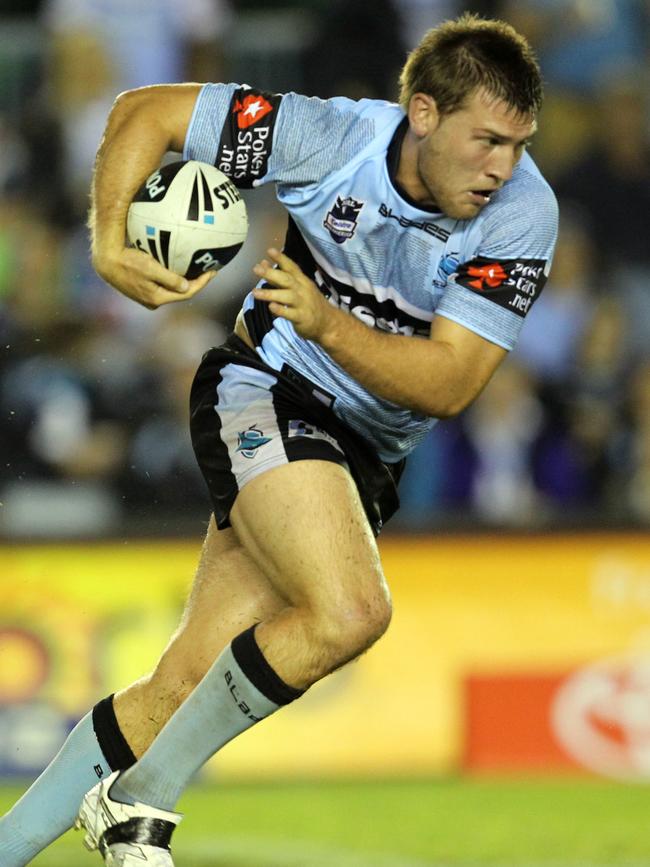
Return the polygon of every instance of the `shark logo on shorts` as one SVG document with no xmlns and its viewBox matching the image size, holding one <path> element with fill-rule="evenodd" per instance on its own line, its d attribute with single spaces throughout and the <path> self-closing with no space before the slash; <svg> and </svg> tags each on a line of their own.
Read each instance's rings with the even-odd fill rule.
<svg viewBox="0 0 650 867">
<path fill-rule="evenodd" d="M 238 443 L 236 451 L 241 453 L 243 457 L 251 459 L 255 457 L 257 449 L 271 441 L 271 437 L 265 437 L 262 431 L 251 426 L 250 428 L 245 431 L 238 433 Z"/>
</svg>

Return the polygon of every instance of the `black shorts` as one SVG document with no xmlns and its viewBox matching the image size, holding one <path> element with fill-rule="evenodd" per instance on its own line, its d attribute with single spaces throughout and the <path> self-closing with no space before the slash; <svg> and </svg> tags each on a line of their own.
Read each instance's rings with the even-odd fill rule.
<svg viewBox="0 0 650 867">
<path fill-rule="evenodd" d="M 332 461 L 347 468 L 356 482 L 364 508 L 375 535 L 400 505 L 396 487 L 405 462 L 390 464 L 383 463 L 364 439 L 341 422 L 330 408 L 334 399 L 286 364 L 279 373 L 266 365 L 257 354 L 234 334 L 220 347 L 211 349 L 205 354 L 194 379 L 190 399 L 192 441 L 197 460 L 208 486 L 218 528 L 230 527 L 229 514 L 238 493 L 248 481 L 273 467 L 300 460 L 312 459 Z"/>
</svg>

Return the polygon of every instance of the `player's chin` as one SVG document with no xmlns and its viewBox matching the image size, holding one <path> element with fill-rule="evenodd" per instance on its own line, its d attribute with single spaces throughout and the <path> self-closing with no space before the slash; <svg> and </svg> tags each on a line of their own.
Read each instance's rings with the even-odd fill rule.
<svg viewBox="0 0 650 867">
<path fill-rule="evenodd" d="M 454 219 L 465 220 L 474 218 L 480 213 L 486 204 L 473 202 L 463 202 L 461 203 L 455 203 L 455 205 L 446 210 L 446 214 Z"/>
<path fill-rule="evenodd" d="M 465 220 L 472 219 L 478 215 L 483 208 L 484 204 L 464 198 L 459 197 L 442 203 L 441 209 L 446 216 L 458 220 Z"/>
</svg>

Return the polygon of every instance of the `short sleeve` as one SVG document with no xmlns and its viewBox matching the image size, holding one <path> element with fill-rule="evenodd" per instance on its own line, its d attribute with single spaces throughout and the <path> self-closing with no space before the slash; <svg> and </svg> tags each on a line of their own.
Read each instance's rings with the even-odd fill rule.
<svg viewBox="0 0 650 867">
<path fill-rule="evenodd" d="M 480 225 L 480 237 L 472 255 L 460 265 L 451 277 L 437 309 L 437 314 L 455 321 L 509 351 L 514 347 L 525 318 L 543 289 L 549 274 L 557 236 L 558 206 L 552 190 L 537 172 L 518 167 L 517 172 L 496 196 Z"/>
<path fill-rule="evenodd" d="M 235 84 L 223 85 L 205 85 L 198 96 L 184 148 L 184 157 L 212 163 L 231 178 L 236 185 L 244 188 L 271 181 L 287 184 L 307 184 L 317 182 L 347 162 L 374 139 L 374 121 L 363 114 L 364 105 L 344 98 L 325 100 L 293 93 L 275 94 Z"/>
</svg>

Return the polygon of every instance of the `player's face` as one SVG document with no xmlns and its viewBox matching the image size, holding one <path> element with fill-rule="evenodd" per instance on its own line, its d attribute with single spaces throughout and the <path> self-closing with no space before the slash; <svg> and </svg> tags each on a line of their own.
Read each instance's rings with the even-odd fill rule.
<svg viewBox="0 0 650 867">
<path fill-rule="evenodd" d="M 496 101 L 483 91 L 479 91 L 468 99 L 464 107 L 441 117 L 433 100 L 425 95 L 413 96 L 410 115 L 410 150 L 406 151 L 407 164 L 400 163 L 399 180 L 405 182 L 406 190 L 419 202 L 436 205 L 448 216 L 458 219 L 472 219 L 489 203 L 490 196 L 508 180 L 536 129 L 535 117 L 523 117 L 502 101 Z"/>
</svg>

